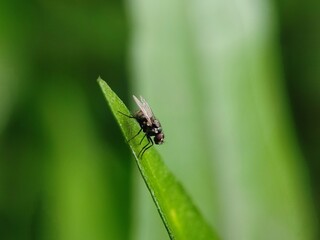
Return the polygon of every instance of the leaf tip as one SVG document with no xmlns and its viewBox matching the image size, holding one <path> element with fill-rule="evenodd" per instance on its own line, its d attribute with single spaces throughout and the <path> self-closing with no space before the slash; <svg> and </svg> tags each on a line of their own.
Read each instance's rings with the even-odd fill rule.
<svg viewBox="0 0 320 240">
<path fill-rule="evenodd" d="M 101 85 L 102 82 L 106 82 L 101 78 L 100 74 L 97 79 L 97 82 Z"/>
</svg>

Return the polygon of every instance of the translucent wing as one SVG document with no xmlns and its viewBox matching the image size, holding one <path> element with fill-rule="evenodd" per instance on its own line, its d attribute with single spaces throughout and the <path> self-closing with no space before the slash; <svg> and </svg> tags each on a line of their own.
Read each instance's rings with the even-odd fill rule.
<svg viewBox="0 0 320 240">
<path fill-rule="evenodd" d="M 140 97 L 141 101 L 147 113 L 150 118 L 150 119 L 154 118 L 154 114 L 153 114 L 152 110 L 146 101 L 141 95 Z"/>
<path fill-rule="evenodd" d="M 151 126 L 152 124 L 152 123 L 151 119 L 153 115 L 151 110 L 149 106 L 144 99 L 140 96 L 141 100 L 141 101 L 136 97 L 133 94 L 133 98 L 136 103 L 146 119 L 149 123 Z"/>
</svg>

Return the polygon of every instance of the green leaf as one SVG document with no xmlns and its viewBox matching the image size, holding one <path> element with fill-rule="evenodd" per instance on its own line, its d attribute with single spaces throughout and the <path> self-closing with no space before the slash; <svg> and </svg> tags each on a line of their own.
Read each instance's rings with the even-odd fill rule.
<svg viewBox="0 0 320 240">
<path fill-rule="evenodd" d="M 137 165 L 154 201 L 171 239 L 219 239 L 215 233 L 204 219 L 182 186 L 166 166 L 158 153 L 154 147 L 145 152 L 142 159 L 137 157 L 140 150 L 147 143 L 146 139 L 140 146 L 139 142 L 141 138 L 135 138 L 128 143 L 135 157 Z M 120 113 L 130 115 L 130 112 L 125 105 L 104 81 L 98 77 L 98 82 L 111 109 L 126 139 L 129 139 L 140 130 L 138 123 L 133 119 L 127 117 Z"/>
</svg>

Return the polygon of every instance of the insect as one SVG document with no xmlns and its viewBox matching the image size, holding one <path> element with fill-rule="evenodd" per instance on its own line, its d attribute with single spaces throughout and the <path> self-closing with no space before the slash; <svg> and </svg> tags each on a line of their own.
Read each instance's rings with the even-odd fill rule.
<svg viewBox="0 0 320 240">
<path fill-rule="evenodd" d="M 138 106 L 139 110 L 135 112 L 132 116 L 127 115 L 121 112 L 118 112 L 130 118 L 134 118 L 139 124 L 141 128 L 138 133 L 128 140 L 128 142 L 138 136 L 141 132 L 142 131 L 145 133 L 143 137 L 140 141 L 140 145 L 145 137 L 146 137 L 148 141 L 148 142 L 140 151 L 138 155 L 138 158 L 141 154 L 141 158 L 146 151 L 155 144 L 159 145 L 163 143 L 164 141 L 164 135 L 160 122 L 156 118 L 153 113 L 150 107 L 144 98 L 140 96 L 140 100 L 135 96 L 133 94 L 133 98 L 135 102 Z"/>
</svg>

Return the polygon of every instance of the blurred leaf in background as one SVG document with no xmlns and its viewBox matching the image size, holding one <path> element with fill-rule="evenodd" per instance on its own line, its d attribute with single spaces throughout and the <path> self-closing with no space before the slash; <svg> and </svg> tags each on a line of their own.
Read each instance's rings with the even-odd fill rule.
<svg viewBox="0 0 320 240">
<path fill-rule="evenodd" d="M 123 2 L 113 1 L 29 1 L 1 1 L 0 6 L 1 15 L 0 30 L 0 99 L 0 144 L 0 239 L 129 239 L 130 193 L 130 164 L 127 151 L 115 123 L 105 110 L 104 100 L 96 83 L 96 79 L 99 74 L 109 79 L 122 95 L 127 95 L 126 55 L 127 25 Z"/>
<path fill-rule="evenodd" d="M 161 109 L 161 119 L 166 133 L 167 145 L 163 147 L 163 154 L 168 164 L 180 178 L 204 214 L 225 239 L 316 239 L 316 217 L 311 195 L 308 175 L 305 163 L 297 143 L 289 111 L 283 76 L 277 35 L 279 31 L 275 6 L 269 1 L 238 1 L 233 3 L 222 1 L 142 1 L 130 1 L 133 26 L 132 60 L 134 81 L 156 109 Z M 140 197 L 140 209 L 136 209 L 136 214 L 140 214 L 140 221 L 135 223 L 137 231 L 134 239 L 163 239 L 163 235 L 153 233 L 159 231 L 157 218 L 151 206 L 145 208 L 150 202 L 141 192 Z M 137 185 L 140 190 L 145 186 Z"/>
<path fill-rule="evenodd" d="M 314 199 L 317 208 L 318 220 L 320 215 L 320 194 L 319 179 L 320 166 L 319 162 L 320 156 L 320 82 L 320 32 L 318 27 L 320 20 L 320 1 L 307 1 L 302 3 L 286 1 L 279 1 L 277 4 L 278 16 L 280 28 L 279 35 L 286 84 L 290 99 L 290 103 L 299 139 L 310 174 Z"/>
<path fill-rule="evenodd" d="M 162 123 L 166 136 L 166 144 L 158 148 L 169 167 L 182 182 L 205 217 L 224 239 L 318 239 L 320 190 L 319 186 L 320 102 L 320 60 L 319 1 L 233 1 L 155 1 L 137 0 L 125 1 L 22 1 L 0 1 L 0 239 L 169 239 L 149 194 L 130 158 L 130 153 L 111 114 L 106 111 L 103 97 L 96 83 L 97 76 L 101 75 L 126 103 L 130 103 L 129 96 L 141 94 L 147 99 Z"/>
</svg>

